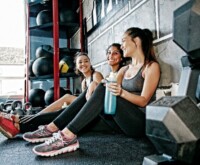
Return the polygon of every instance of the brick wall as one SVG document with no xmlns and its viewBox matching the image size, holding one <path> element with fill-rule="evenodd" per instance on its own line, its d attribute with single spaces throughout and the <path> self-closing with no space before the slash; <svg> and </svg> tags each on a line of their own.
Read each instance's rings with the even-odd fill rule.
<svg viewBox="0 0 200 165">
<path fill-rule="evenodd" d="M 121 43 L 121 38 L 124 31 L 128 28 L 134 26 L 142 28 L 149 28 L 153 32 L 154 36 L 154 43 L 156 55 L 161 65 L 161 72 L 162 70 L 161 80 L 159 86 L 160 88 L 164 87 L 169 86 L 173 83 L 178 83 L 179 81 L 181 70 L 182 68 L 180 59 L 185 53 L 182 49 L 177 46 L 173 41 L 173 36 L 172 32 L 173 24 L 173 11 L 190 0 L 126 0 L 122 8 L 121 8 L 114 14 L 110 18 L 106 20 L 88 36 L 88 52 L 94 67 L 105 75 L 109 72 L 109 67 L 105 67 L 106 65 L 106 58 L 105 51 L 108 45 L 114 42 Z M 83 11 L 84 17 L 87 21 L 87 27 L 88 33 L 92 28 L 92 17 L 93 1 L 89 0 L 83 0 Z M 74 42 L 77 41 L 79 36 L 79 31 L 72 40 L 72 47 L 79 47 L 79 42 Z M 111 2 L 116 2 L 120 3 L 120 0 Z"/>
</svg>

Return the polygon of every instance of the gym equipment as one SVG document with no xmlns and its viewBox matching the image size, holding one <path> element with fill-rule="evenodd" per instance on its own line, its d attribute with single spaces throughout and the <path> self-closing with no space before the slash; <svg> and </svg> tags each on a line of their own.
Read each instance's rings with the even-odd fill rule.
<svg viewBox="0 0 200 165">
<path fill-rule="evenodd" d="M 181 47 L 184 51 L 188 53 L 188 54 L 192 59 L 196 59 L 200 58 L 200 33 L 200 8 L 199 6 L 200 4 L 199 0 L 190 0 L 190 1 L 186 3 L 182 6 L 174 11 L 173 34 L 173 39 L 175 43 Z"/>
<path fill-rule="evenodd" d="M 37 88 L 35 89 L 31 89 L 29 92 L 29 101 L 32 105 L 34 107 L 44 107 L 45 105 L 44 97 L 45 93 L 46 92 L 42 89 Z"/>
<path fill-rule="evenodd" d="M 23 106 L 23 110 L 25 111 L 27 115 L 31 115 L 36 114 L 42 110 L 44 108 L 42 107 L 32 107 L 32 104 L 30 102 L 26 102 Z"/>
<path fill-rule="evenodd" d="M 190 164 L 196 162 L 199 157 L 200 152 L 199 151 L 200 129 L 198 128 L 200 124 L 200 110 L 192 100 L 189 96 L 165 96 L 155 101 L 151 104 L 147 106 L 146 111 L 146 134 L 151 141 L 154 145 L 160 154 L 165 154 L 170 156 L 176 160 L 186 163 Z"/>
<path fill-rule="evenodd" d="M 59 69 L 60 73 L 64 73 L 71 72 L 73 71 L 75 66 L 73 57 L 71 56 L 66 56 L 60 60 L 59 65 Z"/>
<path fill-rule="evenodd" d="M 3 112 L 4 108 L 4 103 L 2 101 L 0 104 L 0 112 Z"/>
<path fill-rule="evenodd" d="M 198 101 L 199 103 L 200 101 L 200 74 L 198 79 L 197 86 L 196 93 L 196 97 Z"/>
<path fill-rule="evenodd" d="M 49 10 L 44 10 L 40 11 L 37 15 L 36 19 L 36 23 L 38 26 L 43 25 L 47 23 L 51 23 L 52 21 L 52 12 Z"/>
<path fill-rule="evenodd" d="M 13 114 L 17 115 L 15 114 L 17 114 L 21 116 L 21 115 L 25 115 L 26 114 L 22 107 L 22 102 L 17 100 L 16 100 L 14 101 L 13 101 L 11 105 L 11 109 L 12 109 L 10 113 Z"/>
<path fill-rule="evenodd" d="M 192 164 L 199 164 L 200 148 L 200 129 L 198 128 L 200 123 L 200 111 L 197 105 L 199 101 L 199 89 L 200 61 L 200 30 L 200 0 L 191 0 L 182 6 L 174 11 L 174 19 L 173 38 L 174 42 L 182 48 L 188 55 L 181 58 L 183 69 L 181 74 L 177 96 L 167 97 L 163 97 L 149 105 L 146 110 L 146 134 L 152 142 L 160 154 L 164 154 L 168 155 L 168 161 L 164 156 L 160 155 L 163 160 L 160 164 L 170 164 L 174 159 L 181 162 Z M 147 162 L 152 162 L 147 165 L 159 164 L 157 160 L 161 160 L 159 156 L 154 156 L 150 157 L 145 157 L 143 164 Z"/>
<path fill-rule="evenodd" d="M 36 59 L 33 64 L 32 67 L 33 72 L 35 75 L 36 76 L 41 76 L 46 75 L 53 74 L 53 59 L 51 58 L 45 57 L 41 57 L 37 59 Z"/>
<path fill-rule="evenodd" d="M 68 89 L 64 89 L 66 94 L 68 94 L 72 95 L 72 92 Z"/>
<path fill-rule="evenodd" d="M 65 23 L 78 23 L 78 12 L 77 14 L 74 10 L 66 8 L 62 8 L 61 10 L 60 8 L 60 15 L 59 13 L 60 21 L 60 22 Z"/>
<path fill-rule="evenodd" d="M 35 76 L 32 69 L 33 64 L 35 60 L 30 60 L 28 68 L 29 72 L 29 76 L 33 76 L 31 77 Z"/>
<path fill-rule="evenodd" d="M 197 104 L 199 101 L 196 97 L 197 83 L 200 72 L 200 36 L 200 30 L 199 32 L 200 26 L 200 7 L 199 9 L 200 2 L 197 0 L 191 0 L 180 7 L 174 11 L 173 34 L 173 38 L 174 42 L 182 48 L 187 54 L 187 56 L 183 56 L 181 59 L 182 64 L 183 68 L 180 79 L 179 84 L 179 88 L 177 94 L 179 96 L 183 96 L 187 95 L 191 97 Z"/>
<path fill-rule="evenodd" d="M 6 103 L 1 105 L 4 105 L 3 110 L 3 112 L 8 113 L 10 113 L 12 109 L 11 105 L 12 105 L 13 100 L 9 100 L 5 102 Z"/>
<path fill-rule="evenodd" d="M 43 45 L 39 46 L 36 50 L 35 54 L 36 58 L 42 57 L 46 57 L 53 58 L 53 48 L 49 45 Z"/>
<path fill-rule="evenodd" d="M 45 104 L 48 105 L 49 105 L 54 102 L 54 87 L 52 87 L 46 91 L 44 96 Z M 63 89 L 65 88 L 60 87 L 60 97 L 64 96 L 66 93 L 67 92 Z"/>
<path fill-rule="evenodd" d="M 199 64 L 198 60 L 192 61 L 194 60 L 190 60 L 190 56 L 183 56 L 181 59 L 183 68 L 181 74 L 181 76 L 179 82 L 179 87 L 176 95 L 179 96 L 186 96 L 186 95 L 191 97 L 195 103 L 198 103 L 200 100 L 197 99 L 196 94 L 197 87 L 198 83 L 198 78 L 200 74 L 200 62 Z"/>
</svg>

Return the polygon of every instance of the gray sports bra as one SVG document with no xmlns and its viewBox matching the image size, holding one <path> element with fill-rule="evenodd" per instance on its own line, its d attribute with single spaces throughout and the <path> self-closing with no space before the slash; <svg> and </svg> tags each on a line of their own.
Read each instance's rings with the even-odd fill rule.
<svg viewBox="0 0 200 165">
<path fill-rule="evenodd" d="M 140 95 L 142 91 L 144 80 L 144 78 L 142 76 L 142 68 L 144 67 L 141 67 L 135 76 L 129 79 L 124 78 L 122 81 L 122 88 L 128 91 L 137 95 Z M 125 72 L 127 71 L 128 67 L 127 68 Z"/>
<path fill-rule="evenodd" d="M 139 70 L 137 74 L 132 78 L 130 79 L 125 79 L 125 77 L 122 81 L 122 88 L 132 93 L 137 95 L 141 95 L 142 89 L 143 89 L 144 79 L 142 76 L 142 73 L 143 65 Z M 149 103 L 156 100 L 156 91 L 151 98 L 149 102 Z M 127 68 L 128 70 L 128 67 Z"/>
</svg>

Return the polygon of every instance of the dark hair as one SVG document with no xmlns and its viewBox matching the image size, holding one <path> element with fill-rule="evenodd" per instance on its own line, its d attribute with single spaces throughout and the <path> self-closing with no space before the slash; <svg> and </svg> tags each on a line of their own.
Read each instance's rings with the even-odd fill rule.
<svg viewBox="0 0 200 165">
<path fill-rule="evenodd" d="M 111 47 L 116 47 L 118 50 L 121 56 L 122 60 L 119 65 L 120 66 L 119 69 L 126 64 L 126 60 L 123 55 L 123 50 L 121 48 L 121 44 L 117 43 L 112 43 L 111 46 L 110 44 L 106 50 L 106 55 Z"/>
<path fill-rule="evenodd" d="M 83 52 L 77 52 L 75 55 L 74 61 L 75 65 L 76 65 L 76 62 L 78 57 L 82 56 L 86 56 L 89 60 L 90 62 L 90 59 L 87 53 Z M 77 65 L 75 68 L 75 73 L 78 75 L 83 76 L 83 73 L 78 70 L 77 67 Z M 91 64 L 91 66 L 92 74 L 95 70 L 92 66 Z"/>
<path fill-rule="evenodd" d="M 127 34 L 133 39 L 136 37 L 139 37 L 141 39 L 142 49 L 144 53 L 145 57 L 144 65 L 145 65 L 150 62 L 154 61 L 157 62 L 156 56 L 155 56 L 153 48 L 153 36 L 152 32 L 148 29 L 141 29 L 136 27 L 132 27 L 128 29 L 124 32 Z"/>
</svg>

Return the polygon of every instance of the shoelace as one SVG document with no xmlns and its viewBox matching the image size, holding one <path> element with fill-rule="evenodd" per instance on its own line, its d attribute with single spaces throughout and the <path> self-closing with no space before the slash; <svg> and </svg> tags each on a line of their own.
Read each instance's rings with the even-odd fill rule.
<svg viewBox="0 0 200 165">
<path fill-rule="evenodd" d="M 44 142 L 48 145 L 49 145 L 53 143 L 58 140 L 61 140 L 63 144 L 63 139 L 60 133 L 60 132 L 56 133 L 53 133 L 53 137 L 49 139 L 46 141 Z"/>
</svg>

